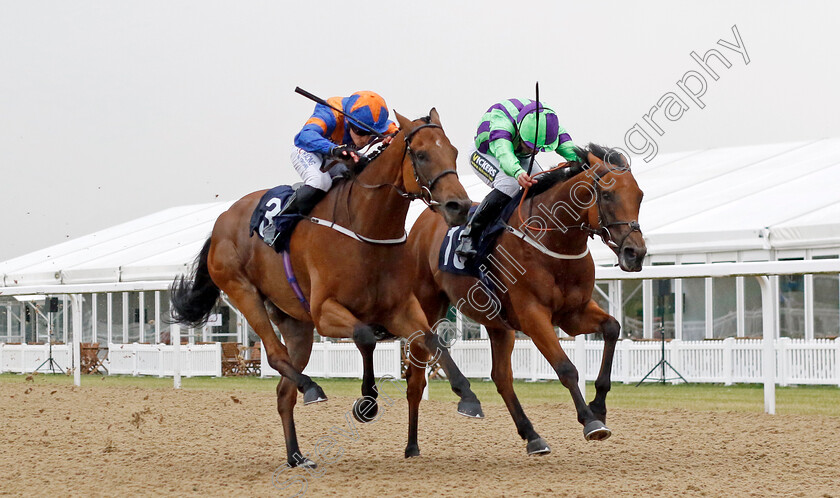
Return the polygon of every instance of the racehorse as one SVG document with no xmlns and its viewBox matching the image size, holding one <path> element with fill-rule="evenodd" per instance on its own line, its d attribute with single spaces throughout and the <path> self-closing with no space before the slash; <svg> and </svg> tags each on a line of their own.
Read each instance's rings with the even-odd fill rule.
<svg viewBox="0 0 840 498">
<path fill-rule="evenodd" d="M 362 391 L 366 403 L 361 409 L 369 420 L 377 411 L 372 359 L 377 336 L 383 328 L 397 337 L 409 337 L 418 330 L 430 334 L 430 327 L 419 303 L 410 291 L 413 277 L 406 244 L 405 221 L 411 199 L 422 198 L 451 226 L 464 223 L 471 201 L 456 175 L 456 151 L 443 131 L 436 109 L 431 110 L 428 117 L 411 121 L 396 113 L 401 129 L 380 155 L 349 179 L 337 183 L 292 234 L 289 245 L 290 265 L 303 295 L 298 297 L 286 279 L 292 277 L 284 267 L 284 258 L 262 240 L 249 234 L 249 220 L 264 191 L 254 192 L 237 201 L 217 219 L 211 235 L 198 256 L 194 276 L 176 279 L 172 287 L 173 319 L 193 326 L 205 322 L 222 290 L 245 318 L 263 342 L 269 365 L 283 375 L 277 389 L 278 411 L 283 423 L 288 465 L 315 468 L 316 463 L 300 454 L 293 417 L 297 389 L 304 394 L 304 404 L 327 400 L 322 388 L 302 373 L 311 355 L 314 325 L 321 336 L 353 339 L 366 360 Z M 406 457 L 420 455 L 417 443 L 418 409 L 425 382 L 423 369 L 409 365 L 406 377 L 409 408 L 409 432 Z M 465 379 L 449 359 L 445 366 L 460 395 L 479 404 Z M 411 347 L 412 357 L 427 358 L 430 350 L 438 354 L 437 341 L 413 341 Z M 281 332 L 285 345 L 275 336 L 272 321 Z M 331 229 L 325 218 L 335 223 L 343 232 Z"/>
<path fill-rule="evenodd" d="M 520 330 L 530 337 L 570 392 L 587 440 L 602 440 L 612 434 L 606 426 L 606 395 L 610 388 L 610 372 L 621 325 L 592 299 L 595 269 L 587 244 L 587 237 L 597 235 L 617 254 L 619 266 L 626 271 L 640 271 L 646 248 L 637 220 L 643 195 L 624 157 L 611 149 L 591 144 L 587 149 L 578 149 L 578 156 L 586 160 L 542 175 L 519 204 L 519 215 L 515 211 L 485 266 L 495 286 L 502 312 L 493 316 L 486 305 L 468 297 L 478 280 L 473 277 L 442 272 L 438 267 L 439 252 L 448 228 L 441 218 L 431 213 L 422 213 L 409 235 L 409 246 L 415 257 L 418 275 L 414 289 L 431 324 L 443 317 L 450 303 L 463 303 L 459 311 L 485 326 L 490 337 L 493 361 L 491 376 L 531 454 L 550 453 L 549 445 L 537 434 L 514 393 L 511 360 L 516 330 Z M 605 345 L 594 400 L 587 406 L 578 386 L 578 372 L 559 345 L 554 326 L 559 326 L 569 335 L 602 333 Z M 524 221 L 522 211 L 530 214 Z"/>
</svg>

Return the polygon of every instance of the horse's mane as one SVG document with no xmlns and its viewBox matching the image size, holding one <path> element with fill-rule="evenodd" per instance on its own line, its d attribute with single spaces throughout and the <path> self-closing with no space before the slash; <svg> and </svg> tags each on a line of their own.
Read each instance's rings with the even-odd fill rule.
<svg viewBox="0 0 840 498">
<path fill-rule="evenodd" d="M 575 152 L 579 159 L 578 161 L 571 161 L 565 167 L 540 175 L 536 184 L 528 190 L 527 197 L 528 198 L 538 195 L 550 189 L 555 185 L 566 181 L 581 173 L 592 166 L 589 162 L 588 155 L 590 153 L 607 164 L 623 169 L 629 169 L 627 162 L 621 152 L 615 149 L 591 143 L 584 147 L 575 147 Z"/>
</svg>

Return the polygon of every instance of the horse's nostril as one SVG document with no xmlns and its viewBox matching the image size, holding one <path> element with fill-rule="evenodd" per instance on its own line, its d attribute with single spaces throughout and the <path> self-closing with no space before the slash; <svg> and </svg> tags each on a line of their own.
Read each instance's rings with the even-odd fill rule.
<svg viewBox="0 0 840 498">
<path fill-rule="evenodd" d="M 446 209 L 454 214 L 463 215 L 467 213 L 470 207 L 470 203 L 466 201 L 454 201 L 454 200 L 446 203 L 445 205 Z"/>
</svg>

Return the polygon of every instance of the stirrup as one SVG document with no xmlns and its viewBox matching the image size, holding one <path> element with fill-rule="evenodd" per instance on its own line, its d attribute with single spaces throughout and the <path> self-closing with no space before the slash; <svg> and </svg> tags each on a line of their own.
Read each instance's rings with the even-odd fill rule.
<svg viewBox="0 0 840 498">
<path fill-rule="evenodd" d="M 455 253 L 460 256 L 466 258 L 472 258 L 477 254 L 477 250 L 473 246 L 474 244 L 472 238 L 468 236 L 461 238 L 459 245 L 455 250 Z"/>
</svg>

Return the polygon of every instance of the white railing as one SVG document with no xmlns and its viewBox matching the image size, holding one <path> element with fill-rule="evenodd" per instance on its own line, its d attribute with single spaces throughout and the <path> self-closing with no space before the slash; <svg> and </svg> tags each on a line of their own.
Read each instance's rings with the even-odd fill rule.
<svg viewBox="0 0 840 498">
<path fill-rule="evenodd" d="M 726 338 L 722 340 L 688 341 L 673 340 L 665 343 L 665 358 L 688 382 L 707 383 L 761 383 L 763 379 L 762 358 L 763 340 Z M 780 385 L 801 384 L 840 385 L 840 339 L 816 339 L 812 341 L 783 338 L 775 341 L 776 361 L 776 383 Z M 360 378 L 362 373 L 361 356 L 353 343 L 338 343 L 323 342 L 314 344 L 311 360 L 304 372 L 313 377 L 335 377 Z M 661 343 L 656 341 L 634 341 L 627 339 L 617 343 L 611 378 L 614 382 L 634 383 L 640 381 L 661 359 Z M 450 349 L 453 359 L 465 376 L 472 378 L 489 378 L 492 365 L 490 340 L 457 341 Z M 511 361 L 514 378 L 529 380 L 557 380 L 555 372 L 530 340 L 515 340 Z M 375 372 L 377 376 L 388 374 L 399 378 L 401 342 L 378 343 L 375 354 Z M 604 342 L 595 340 L 585 342 L 585 364 L 582 369 L 585 380 L 596 380 L 600 367 Z M 574 362 L 577 357 L 575 340 L 560 340 L 561 345 L 569 358 Z M 262 377 L 279 376 L 277 372 L 269 367 L 263 351 Z M 676 375 L 666 367 L 666 377 L 671 378 Z M 661 372 L 657 370 L 652 375 L 653 379 L 661 378 Z"/>
<path fill-rule="evenodd" d="M 763 340 L 726 338 L 722 340 L 689 341 L 673 340 L 665 343 L 665 359 L 690 382 L 707 383 L 760 383 L 763 379 L 762 354 Z M 776 365 L 776 383 L 780 385 L 803 384 L 840 385 L 840 338 L 810 340 L 783 338 L 775 341 Z M 162 344 L 136 344 L 111 344 L 105 365 L 111 374 L 173 376 L 174 346 Z M 311 377 L 362 378 L 362 357 L 353 342 L 318 342 L 313 344 L 311 359 L 304 372 Z M 656 341 L 636 341 L 625 339 L 617 343 L 611 379 L 616 382 L 636 383 L 661 359 L 661 344 Z M 450 349 L 453 359 L 466 376 L 472 378 L 489 378 L 492 365 L 490 340 L 457 341 Z M 514 378 L 528 380 L 552 380 L 557 378 L 552 368 L 529 339 L 515 341 L 511 360 Z M 182 374 L 186 376 L 221 376 L 221 343 L 196 345 L 185 345 L 180 348 Z M 0 343 L 0 372 L 29 373 L 43 363 L 48 357 L 48 345 L 12 345 Z M 379 342 L 374 354 L 375 374 L 400 377 L 402 342 Z M 585 341 L 585 363 L 581 369 L 585 380 L 594 380 L 599 372 L 603 348 L 603 341 Z M 71 344 L 53 345 L 53 357 L 61 368 L 66 370 L 72 367 Z M 575 340 L 561 340 L 560 344 L 570 359 L 579 365 Z M 262 349 L 262 377 L 279 376 L 269 365 Z M 666 368 L 666 377 L 674 377 L 673 372 Z M 657 380 L 661 372 L 657 370 L 652 376 Z M 46 366 L 39 371 L 48 371 Z"/>
<path fill-rule="evenodd" d="M 0 344 L 0 373 L 6 372 L 21 373 L 30 373 L 43 364 L 49 357 L 49 345 Z M 72 368 L 71 344 L 52 345 L 53 359 L 63 373 Z M 38 372 L 50 372 L 49 365 L 44 365 Z"/>
<path fill-rule="evenodd" d="M 166 344 L 109 344 L 107 368 L 110 374 L 173 376 L 174 372 L 175 346 Z M 182 345 L 180 349 L 180 366 L 181 374 L 187 377 L 198 376 L 215 376 L 220 377 L 222 373 L 221 362 L 221 342 L 210 344 L 192 344 Z"/>
<path fill-rule="evenodd" d="M 363 370 L 361 355 L 353 342 L 314 342 L 309 362 L 303 373 L 311 377 L 336 378 L 361 378 Z M 390 375 L 399 379 L 401 375 L 401 354 L 402 342 L 391 341 L 378 343 L 374 353 L 374 371 L 376 376 Z M 279 376 L 280 374 L 268 364 L 265 348 L 261 348 L 261 377 Z"/>
</svg>

